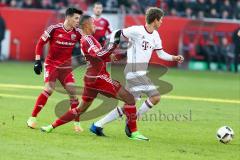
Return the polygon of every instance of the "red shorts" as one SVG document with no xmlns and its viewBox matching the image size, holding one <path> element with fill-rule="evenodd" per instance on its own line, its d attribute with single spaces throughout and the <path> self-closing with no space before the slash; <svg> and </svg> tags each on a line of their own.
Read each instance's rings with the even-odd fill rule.
<svg viewBox="0 0 240 160">
<path fill-rule="evenodd" d="M 48 65 L 44 65 L 44 81 L 45 83 L 50 82 L 56 82 L 57 78 L 64 87 L 67 83 L 75 83 L 75 81 L 74 76 L 72 72 L 72 68 L 70 67 L 65 67 L 67 68 L 61 67 L 63 68 L 58 68 L 54 66 Z"/>
<path fill-rule="evenodd" d="M 118 92 L 121 87 L 121 84 L 117 81 L 113 80 L 107 75 L 102 75 L 96 79 L 95 80 L 90 82 L 91 81 L 85 81 L 84 92 L 83 90 L 82 100 L 86 102 L 88 102 L 92 101 L 96 98 L 98 93 L 99 93 L 108 97 L 111 97 L 116 98 Z"/>
</svg>

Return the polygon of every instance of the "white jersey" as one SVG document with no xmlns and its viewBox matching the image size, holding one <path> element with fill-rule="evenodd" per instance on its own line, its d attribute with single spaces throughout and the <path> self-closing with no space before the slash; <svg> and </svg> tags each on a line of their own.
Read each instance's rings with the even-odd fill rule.
<svg viewBox="0 0 240 160">
<path fill-rule="evenodd" d="M 140 25 L 142 26 L 134 26 L 126 28 L 122 30 L 122 35 L 127 38 L 129 39 L 130 47 L 127 51 L 127 64 L 125 68 L 125 73 L 126 79 L 132 79 L 132 78 L 146 75 L 149 62 L 151 58 L 153 50 L 162 50 L 162 42 L 159 35 L 157 31 L 154 30 L 152 33 L 149 33 L 144 26 Z"/>
<path fill-rule="evenodd" d="M 122 30 L 122 33 L 124 37 L 128 38 L 131 46 L 127 51 L 127 63 L 149 63 L 153 50 L 161 50 L 162 48 L 162 42 L 161 40 L 158 32 L 154 30 L 152 33 L 150 33 L 146 30 L 145 26 L 141 25 L 142 26 L 134 26 L 126 28 Z"/>
<path fill-rule="evenodd" d="M 161 54 L 167 54 L 162 49 L 162 42 L 161 40 L 158 32 L 154 30 L 151 34 L 146 30 L 145 26 L 133 26 L 123 29 L 122 30 L 122 35 L 129 40 L 130 45 L 127 51 L 127 64 L 126 64 L 124 72 L 126 80 L 126 87 L 128 91 L 133 94 L 136 99 L 138 99 L 142 93 L 145 93 L 149 97 L 156 95 L 159 95 L 157 88 L 151 81 L 147 76 L 147 71 L 148 65 L 152 55 L 153 50 L 161 50 Z M 110 42 L 113 42 L 115 34 L 118 30 L 117 30 L 112 33 L 112 34 L 110 38 Z M 173 57 L 169 55 L 169 59 L 170 61 Z"/>
</svg>

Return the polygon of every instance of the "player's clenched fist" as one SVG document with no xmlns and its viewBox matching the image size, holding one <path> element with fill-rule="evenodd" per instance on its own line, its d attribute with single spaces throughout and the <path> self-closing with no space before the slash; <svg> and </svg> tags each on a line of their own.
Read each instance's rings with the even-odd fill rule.
<svg viewBox="0 0 240 160">
<path fill-rule="evenodd" d="M 42 65 L 41 60 L 36 60 L 34 66 L 34 70 L 37 75 L 40 75 L 42 71 Z"/>
<path fill-rule="evenodd" d="M 180 55 L 176 56 L 173 56 L 173 60 L 179 62 L 177 63 L 182 63 L 184 61 L 184 57 Z"/>
</svg>

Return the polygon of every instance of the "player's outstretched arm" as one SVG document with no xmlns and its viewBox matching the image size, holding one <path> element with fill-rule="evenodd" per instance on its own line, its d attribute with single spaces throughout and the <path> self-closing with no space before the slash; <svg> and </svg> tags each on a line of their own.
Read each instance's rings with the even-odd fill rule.
<svg viewBox="0 0 240 160">
<path fill-rule="evenodd" d="M 117 48 L 118 44 L 112 43 L 110 43 L 107 48 L 103 48 L 97 51 L 99 52 L 96 52 L 96 56 L 102 59 L 104 59 L 110 56 L 116 48 Z"/>
<path fill-rule="evenodd" d="M 156 51 L 159 58 L 160 58 L 167 61 L 177 61 L 178 63 L 182 63 L 184 61 L 184 57 L 180 55 L 177 56 L 171 55 L 166 52 L 162 49 L 160 50 L 158 50 Z"/>
<path fill-rule="evenodd" d="M 89 56 L 92 56 L 97 57 L 104 60 L 112 54 L 113 52 L 117 47 L 120 42 L 119 38 L 121 33 L 122 32 L 118 32 L 117 36 L 116 34 L 116 39 L 112 42 L 114 43 L 109 43 L 106 47 L 100 48 L 96 45 L 94 44 L 92 39 L 88 37 L 86 37 L 86 40 L 82 43 L 83 44 L 81 45 L 86 47 L 82 50 L 84 51 L 85 49 L 85 53 L 89 53 Z"/>
<path fill-rule="evenodd" d="M 177 55 L 179 56 L 173 56 L 173 60 L 179 62 L 177 63 L 182 63 L 184 61 L 184 57 L 181 55 Z"/>
<path fill-rule="evenodd" d="M 112 53 L 117 47 L 120 42 L 120 39 L 122 31 L 121 30 L 117 30 L 114 34 L 112 40 L 113 38 L 113 43 L 110 42 L 110 43 L 107 48 L 107 50 L 100 51 L 98 54 L 100 55 L 105 52 L 107 52 L 105 56 L 106 57 L 107 57 L 112 54 Z"/>
</svg>

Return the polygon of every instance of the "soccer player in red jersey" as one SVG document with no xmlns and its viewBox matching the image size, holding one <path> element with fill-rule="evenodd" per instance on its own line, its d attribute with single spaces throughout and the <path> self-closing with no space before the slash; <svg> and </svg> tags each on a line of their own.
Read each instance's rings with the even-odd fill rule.
<svg viewBox="0 0 240 160">
<path fill-rule="evenodd" d="M 79 103 L 75 92 L 76 92 L 73 86 L 75 82 L 74 77 L 72 71 L 71 62 L 72 52 L 74 47 L 76 43 L 80 41 L 81 37 L 80 29 L 78 28 L 80 16 L 82 15 L 82 11 L 74 8 L 67 8 L 65 15 L 65 19 L 64 23 L 60 23 L 49 27 L 44 32 L 40 38 L 36 46 L 35 53 L 36 54 L 35 61 L 34 70 L 36 74 L 40 75 L 42 71 L 41 57 L 43 52 L 43 48 L 45 44 L 49 43 L 49 49 L 48 54 L 45 60 L 44 67 L 44 78 L 45 86 L 42 92 L 38 97 L 32 112 L 32 116 L 28 119 L 27 124 L 30 128 L 35 128 L 37 121 L 36 117 L 45 105 L 49 97 L 53 92 L 55 85 L 56 80 L 59 80 L 62 85 L 65 89 L 69 95 L 71 108 L 76 108 Z M 80 125 L 79 118 L 76 118 L 74 125 L 75 131 L 83 131 Z"/>
<path fill-rule="evenodd" d="M 124 113 L 127 118 L 127 126 L 131 132 L 130 138 L 136 140 L 149 140 L 137 130 L 136 117 L 137 119 L 136 112 L 135 100 L 132 94 L 129 93 L 119 82 L 114 80 L 110 78 L 110 74 L 106 70 L 106 62 L 110 61 L 110 59 L 115 60 L 114 54 L 111 54 L 120 42 L 121 29 L 115 34 L 114 43 L 110 43 L 107 47 L 102 48 L 100 44 L 92 35 L 95 30 L 95 26 L 92 17 L 87 15 L 83 15 L 80 20 L 80 27 L 83 32 L 83 36 L 81 40 L 81 48 L 86 58 L 89 63 L 84 79 L 84 89 L 82 97 L 82 101 L 78 107 L 71 110 L 66 113 L 52 124 L 41 128 L 42 131 L 47 132 L 51 132 L 55 128 L 66 123 L 71 121 L 86 111 L 96 97 L 98 93 L 100 93 L 108 97 L 115 98 L 124 102 L 123 110 L 119 110 L 119 114 Z M 104 135 L 100 127 L 97 131 L 99 136 L 104 136 Z"/>
<path fill-rule="evenodd" d="M 106 39 L 106 35 L 111 33 L 110 25 L 107 19 L 106 19 L 102 17 L 101 17 L 103 9 L 103 7 L 101 3 L 100 2 L 96 2 L 94 5 L 93 10 L 94 16 L 93 14 L 94 21 L 95 27 L 96 25 L 96 30 L 94 34 L 93 35 L 94 38 L 103 46 L 105 45 Z"/>
</svg>

